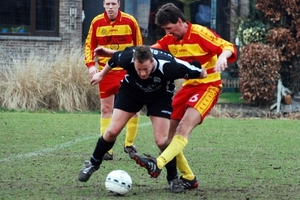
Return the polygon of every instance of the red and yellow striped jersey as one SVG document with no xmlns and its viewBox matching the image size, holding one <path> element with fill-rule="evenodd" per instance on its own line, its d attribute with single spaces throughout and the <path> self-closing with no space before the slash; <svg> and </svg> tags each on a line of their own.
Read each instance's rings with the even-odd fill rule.
<svg viewBox="0 0 300 200">
<path fill-rule="evenodd" d="M 201 79 L 189 79 L 184 81 L 183 85 L 196 85 L 205 83 L 217 86 L 221 86 L 221 74 L 214 71 L 214 68 L 217 60 L 217 56 L 221 54 L 223 50 L 227 49 L 234 53 L 232 55 L 229 59 L 228 57 L 228 62 L 232 62 L 236 61 L 237 57 L 237 50 L 233 44 L 223 39 L 215 33 L 204 26 L 188 23 L 188 29 L 182 40 L 177 40 L 170 34 L 165 36 L 157 42 L 163 50 L 169 51 L 171 54 L 177 58 L 190 62 L 194 60 L 198 60 L 202 66 L 206 68 L 208 74 L 207 78 Z"/>
<path fill-rule="evenodd" d="M 88 67 L 95 66 L 94 49 L 99 46 L 103 46 L 110 49 L 117 50 L 123 50 L 127 47 L 132 46 L 139 45 L 143 44 L 143 40 L 141 32 L 138 23 L 134 17 L 126 13 L 119 11 L 117 18 L 113 21 L 110 20 L 105 12 L 96 16 L 92 21 L 89 30 L 88 35 L 85 42 L 85 62 Z M 111 57 L 98 57 L 99 71 L 103 68 L 109 59 Z M 122 70 L 118 67 L 112 70 Z"/>
</svg>

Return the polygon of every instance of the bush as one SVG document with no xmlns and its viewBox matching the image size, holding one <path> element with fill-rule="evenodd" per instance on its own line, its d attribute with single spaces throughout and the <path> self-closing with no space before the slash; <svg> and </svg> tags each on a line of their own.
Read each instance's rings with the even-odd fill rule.
<svg viewBox="0 0 300 200">
<path fill-rule="evenodd" d="M 239 78 L 240 76 L 240 90 L 243 98 L 247 104 L 258 105 L 269 105 L 275 100 L 276 96 L 277 86 L 277 82 L 280 77 L 279 71 L 280 69 L 280 62 L 277 50 L 267 45 L 260 43 L 252 43 L 245 46 L 241 49 Z"/>
<path fill-rule="evenodd" d="M 250 43 L 257 42 L 265 43 L 265 36 L 267 33 L 267 29 L 265 25 L 261 22 L 249 19 L 248 19 L 241 21 L 237 32 L 237 36 L 239 40 L 239 46 L 241 47 Z"/>
</svg>

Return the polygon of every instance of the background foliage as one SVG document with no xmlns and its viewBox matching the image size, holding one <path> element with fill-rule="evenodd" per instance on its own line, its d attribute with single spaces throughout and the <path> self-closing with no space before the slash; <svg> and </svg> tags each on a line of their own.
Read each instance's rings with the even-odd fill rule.
<svg viewBox="0 0 300 200">
<path fill-rule="evenodd" d="M 252 43 L 259 42 L 267 44 L 265 45 L 260 45 L 260 56 L 251 46 L 242 50 L 241 54 L 245 53 L 249 58 L 247 60 L 244 55 L 240 56 L 244 58 L 239 61 L 240 66 L 252 65 L 253 69 L 252 71 L 249 67 L 247 71 L 242 66 L 240 69 L 240 79 L 242 82 L 241 92 L 244 97 L 248 96 L 247 103 L 256 104 L 268 103 L 265 101 L 260 102 L 260 101 L 267 98 L 269 104 L 275 100 L 274 89 L 275 86 L 271 86 L 271 84 L 276 84 L 277 80 L 281 79 L 284 86 L 289 88 L 296 95 L 300 90 L 300 61 L 299 57 L 300 45 L 300 21 L 299 15 L 300 5 L 297 1 L 281 0 L 277 1 L 269 0 L 257 0 L 250 2 L 250 12 L 248 18 L 241 22 L 237 34 L 241 41 L 241 45 L 252 45 Z M 265 81 L 256 83 L 256 87 L 250 89 L 244 86 L 253 84 L 254 79 L 250 79 L 246 77 L 246 73 L 254 74 L 258 69 L 262 71 L 257 78 L 268 80 L 270 80 L 270 76 L 263 72 L 266 67 L 270 69 L 266 71 L 275 72 L 274 70 L 279 70 L 274 75 L 269 83 Z M 279 58 L 280 66 L 270 67 L 269 63 L 277 62 L 277 55 Z M 260 61 L 261 56 L 272 60 L 267 61 L 263 58 L 264 62 Z M 261 93 L 261 88 L 265 88 L 269 88 L 265 92 Z M 277 51 L 276 56 L 270 48 L 278 50 Z M 255 9 L 253 9 L 253 4 L 255 5 Z M 276 57 L 271 57 L 270 55 L 274 55 Z"/>
<path fill-rule="evenodd" d="M 240 70 L 239 74 L 240 80 L 240 89 L 242 92 L 242 96 L 246 103 L 256 105 L 267 105 L 271 103 L 276 96 L 277 86 L 277 81 L 280 76 L 279 71 L 280 67 L 280 61 L 277 50 L 267 45 L 260 43 L 252 43 L 243 47 L 241 51 L 240 64 Z"/>
</svg>

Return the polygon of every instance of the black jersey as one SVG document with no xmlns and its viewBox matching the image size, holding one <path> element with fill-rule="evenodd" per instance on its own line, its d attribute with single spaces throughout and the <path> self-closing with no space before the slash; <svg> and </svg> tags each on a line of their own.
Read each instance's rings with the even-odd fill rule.
<svg viewBox="0 0 300 200">
<path fill-rule="evenodd" d="M 113 54 L 112 58 L 108 61 L 108 65 L 112 68 L 119 66 L 126 70 L 127 73 L 122 81 L 122 85 L 126 86 L 130 86 L 130 88 L 138 93 L 142 91 L 146 93 L 168 92 L 172 93 L 175 91 L 175 87 L 174 80 L 181 78 L 199 78 L 202 70 L 199 62 L 191 63 L 186 62 L 175 58 L 170 53 L 160 50 L 152 48 L 151 49 L 155 63 L 154 68 L 147 79 L 141 79 L 135 70 L 133 58 L 134 47 L 128 47 L 123 51 L 119 51 Z"/>
</svg>

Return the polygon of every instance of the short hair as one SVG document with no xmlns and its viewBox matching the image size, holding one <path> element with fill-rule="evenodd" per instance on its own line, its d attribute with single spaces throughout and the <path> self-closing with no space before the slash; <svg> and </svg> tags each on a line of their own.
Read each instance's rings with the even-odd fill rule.
<svg viewBox="0 0 300 200">
<path fill-rule="evenodd" d="M 145 45 L 140 45 L 135 47 L 135 50 L 133 54 L 133 59 L 139 61 L 137 62 L 142 63 L 146 61 L 147 60 L 148 60 L 152 61 L 153 57 L 153 55 L 149 46 Z"/>
<path fill-rule="evenodd" d="M 155 19 L 155 24 L 157 24 L 159 26 L 163 26 L 169 24 L 167 23 L 171 23 L 176 24 L 179 18 L 184 22 L 186 22 L 187 21 L 185 16 L 179 8 L 177 7 L 172 3 L 168 3 L 166 4 L 165 4 L 160 8 L 156 14 Z"/>
<path fill-rule="evenodd" d="M 121 0 L 118 0 L 118 4 L 120 1 Z M 105 0 L 102 1 L 105 2 Z"/>
</svg>

